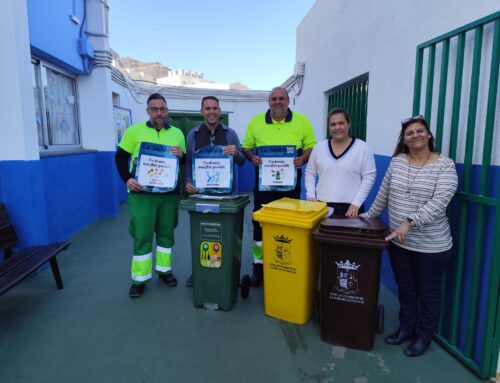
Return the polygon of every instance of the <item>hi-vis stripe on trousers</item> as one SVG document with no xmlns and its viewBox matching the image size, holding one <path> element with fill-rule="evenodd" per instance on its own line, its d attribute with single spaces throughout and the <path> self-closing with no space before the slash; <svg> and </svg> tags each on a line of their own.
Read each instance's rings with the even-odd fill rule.
<svg viewBox="0 0 500 383">
<path fill-rule="evenodd" d="M 174 194 L 130 193 L 128 200 L 130 220 L 129 227 L 129 231 L 134 240 L 134 253 L 131 270 L 132 280 L 136 283 L 142 283 L 152 278 L 152 249 L 153 237 L 156 233 L 156 269 L 158 273 L 166 273 L 172 270 L 172 253 L 171 249 L 174 244 L 174 230 L 178 222 L 178 211 L 180 196 Z"/>
</svg>

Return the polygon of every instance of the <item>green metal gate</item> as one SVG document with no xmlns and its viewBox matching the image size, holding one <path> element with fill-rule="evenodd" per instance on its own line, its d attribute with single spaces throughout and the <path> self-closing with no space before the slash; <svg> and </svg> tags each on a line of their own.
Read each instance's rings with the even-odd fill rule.
<svg viewBox="0 0 500 383">
<path fill-rule="evenodd" d="M 500 308 L 499 301 L 500 279 L 500 103 L 498 98 L 500 57 L 500 11 L 417 46 L 413 115 L 424 114 L 436 136 L 437 150 L 455 160 L 460 181 L 459 190 L 450 208 L 449 214 L 455 242 L 453 261 L 443 284 L 444 298 L 440 327 L 437 336 L 438 341 L 465 364 L 483 378 L 495 376 L 500 344 Z"/>
<path fill-rule="evenodd" d="M 168 123 L 182 130 L 186 137 L 190 130 L 200 124 L 204 122 L 203 116 L 199 112 L 183 111 L 170 111 L 168 118 Z M 220 122 L 228 126 L 228 113 L 221 113 L 220 118 Z"/>
<path fill-rule="evenodd" d="M 368 88 L 368 73 L 367 73 L 348 81 L 334 88 L 328 92 L 328 112 L 334 108 L 344 108 L 349 114 L 351 118 L 350 125 L 350 136 L 366 140 L 366 124 L 367 110 Z M 326 136 L 329 137 L 328 123 Z"/>
</svg>

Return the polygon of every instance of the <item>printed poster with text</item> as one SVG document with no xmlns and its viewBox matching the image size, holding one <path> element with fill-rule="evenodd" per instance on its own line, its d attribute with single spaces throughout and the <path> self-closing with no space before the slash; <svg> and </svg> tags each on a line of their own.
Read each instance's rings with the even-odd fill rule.
<svg viewBox="0 0 500 383">
<path fill-rule="evenodd" d="M 295 188 L 297 180 L 297 172 L 292 160 L 296 157 L 296 146 L 277 145 L 279 146 L 264 146 L 258 147 L 257 153 L 261 159 L 261 163 L 259 166 L 259 191 L 287 191 L 292 190 Z"/>
<path fill-rule="evenodd" d="M 193 156 L 193 163 L 192 170 L 193 184 L 196 188 L 198 193 L 206 193 L 210 194 L 217 193 L 230 193 L 232 189 L 233 177 L 233 156 L 229 155 L 223 153 L 223 146 L 217 145 L 201 147 Z"/>
<path fill-rule="evenodd" d="M 155 193 L 165 193 L 174 190 L 177 186 L 179 167 L 179 158 L 171 153 L 171 147 L 165 145 L 143 142 L 140 147 L 137 161 L 137 165 L 135 178 L 143 187 L 145 191 Z"/>
</svg>

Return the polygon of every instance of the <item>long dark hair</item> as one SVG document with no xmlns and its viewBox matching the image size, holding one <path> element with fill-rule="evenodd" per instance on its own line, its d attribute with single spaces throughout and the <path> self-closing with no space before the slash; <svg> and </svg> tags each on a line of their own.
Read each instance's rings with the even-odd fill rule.
<svg viewBox="0 0 500 383">
<path fill-rule="evenodd" d="M 434 137 L 431 131 L 427 122 L 424 117 L 420 115 L 421 116 L 415 116 L 405 120 L 401 121 L 401 130 L 400 134 L 398 138 L 396 147 L 392 156 L 395 157 L 402 153 L 409 154 L 409 148 L 404 142 L 404 137 L 406 129 L 411 125 L 418 122 L 422 124 L 430 135 L 428 143 L 429 150 L 432 152 L 435 152 Z"/>
</svg>

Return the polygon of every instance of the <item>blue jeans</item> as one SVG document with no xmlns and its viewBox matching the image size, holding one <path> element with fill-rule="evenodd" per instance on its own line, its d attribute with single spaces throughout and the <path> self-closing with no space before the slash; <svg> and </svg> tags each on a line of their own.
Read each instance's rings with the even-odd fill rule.
<svg viewBox="0 0 500 383">
<path fill-rule="evenodd" d="M 451 256 L 451 249 L 443 252 L 435 253 L 425 253 L 408 250 L 391 243 L 389 249 L 389 253 L 392 267 L 398 287 L 400 308 L 399 316 L 400 324 L 400 329 L 409 332 L 416 330 L 418 337 L 427 341 L 431 341 L 433 334 L 438 328 L 441 306 L 441 285 L 443 273 Z"/>
</svg>

